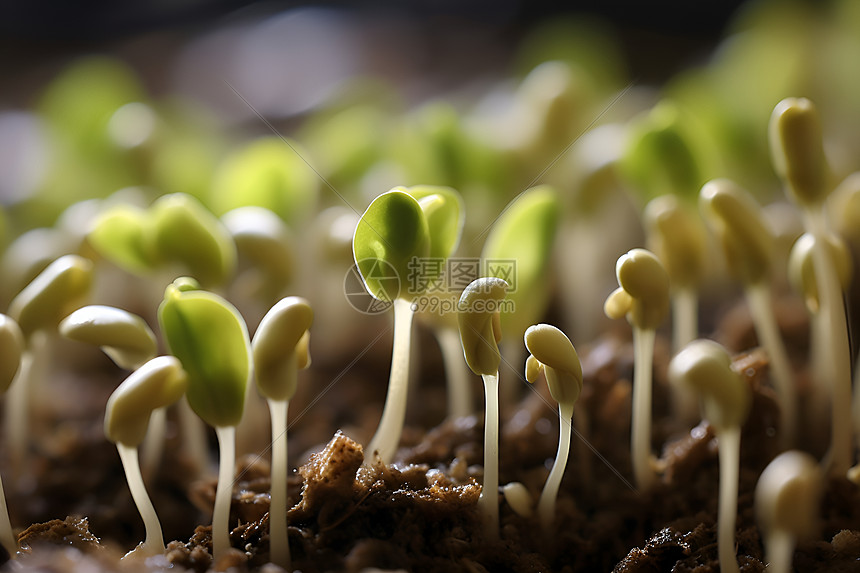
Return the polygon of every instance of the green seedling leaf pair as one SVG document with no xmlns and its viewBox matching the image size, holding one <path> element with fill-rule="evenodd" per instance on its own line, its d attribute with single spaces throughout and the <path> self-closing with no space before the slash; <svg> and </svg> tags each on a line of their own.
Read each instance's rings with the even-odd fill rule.
<svg viewBox="0 0 860 573">
<path fill-rule="evenodd" d="M 137 275 L 149 275 L 162 268 L 178 265 L 185 273 L 189 273 L 203 285 L 219 285 L 233 274 L 236 263 L 236 248 L 228 232 L 220 221 L 196 199 L 189 195 L 177 193 L 161 196 L 147 210 L 129 205 L 117 205 L 109 208 L 97 218 L 88 237 L 91 244 L 102 256 L 124 269 Z"/>
<path fill-rule="evenodd" d="M 353 253 L 358 270 L 369 293 L 382 302 L 393 302 L 395 325 L 389 388 L 380 424 L 367 449 L 371 454 L 366 461 L 370 464 L 376 454 L 385 463 L 389 463 L 399 442 L 405 417 L 413 309 L 410 304 L 416 297 L 424 293 L 438 277 L 444 265 L 422 264 L 429 259 L 443 262 L 453 252 L 459 240 L 463 222 L 462 200 L 457 192 L 450 188 L 429 186 L 418 186 L 409 188 L 398 187 L 377 197 L 369 206 L 359 221 L 353 236 Z"/>
<path fill-rule="evenodd" d="M 415 275 L 409 266 L 423 258 L 447 258 L 457 246 L 462 228 L 464 211 L 462 200 L 457 192 L 447 187 L 417 186 L 409 188 L 398 187 L 377 197 L 363 214 L 355 230 L 353 241 L 354 257 L 368 292 L 379 300 L 389 302 L 397 298 L 410 300 L 424 292 L 429 284 L 438 277 L 429 268 L 427 273 Z"/>
</svg>

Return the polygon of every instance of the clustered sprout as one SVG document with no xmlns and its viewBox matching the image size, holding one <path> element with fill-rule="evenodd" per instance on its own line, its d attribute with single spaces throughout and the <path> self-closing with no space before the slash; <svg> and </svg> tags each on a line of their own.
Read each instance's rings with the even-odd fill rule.
<svg viewBox="0 0 860 573">
<path fill-rule="evenodd" d="M 652 366 L 656 329 L 668 315 L 670 301 L 668 276 L 662 264 L 653 253 L 644 249 L 633 249 L 619 258 L 616 265 L 616 274 L 619 286 L 605 301 L 604 309 L 607 316 L 614 319 L 626 317 L 633 327 L 634 355 L 633 405 L 631 425 L 631 452 L 634 475 L 638 487 L 646 490 L 654 484 L 656 473 L 652 462 L 651 445 Z"/>
<path fill-rule="evenodd" d="M 688 345 L 671 360 L 669 367 L 669 379 L 674 384 L 688 386 L 701 396 L 703 417 L 715 430 L 719 443 L 719 463 L 720 467 L 718 525 L 718 551 L 721 570 L 730 573 L 738 573 L 734 541 L 736 521 L 740 455 L 741 428 L 749 413 L 752 401 L 752 390 L 732 368 L 732 362 L 727 350 L 717 343 L 709 340 L 696 340 Z"/>
<path fill-rule="evenodd" d="M 482 376 L 485 390 L 484 478 L 478 505 L 484 524 L 484 531 L 489 539 L 499 538 L 498 501 L 499 398 L 499 367 L 501 360 L 498 343 L 502 338 L 499 307 L 506 295 L 508 285 L 504 280 L 493 277 L 483 277 L 471 282 L 463 292 L 458 303 L 458 322 L 465 360 L 474 373 Z"/>
<path fill-rule="evenodd" d="M 572 422 L 574 407 L 582 389 L 582 368 L 577 354 L 569 338 L 561 331 L 555 327 L 547 324 L 539 324 L 527 328 L 524 337 L 525 345 L 530 353 L 526 363 L 526 379 L 531 383 L 535 382 L 541 371 L 544 372 L 551 395 L 558 403 L 559 415 L 559 443 L 556 458 L 538 503 L 538 514 L 545 532 L 549 533 L 552 529 L 555 515 L 555 504 L 570 449 Z"/>
</svg>

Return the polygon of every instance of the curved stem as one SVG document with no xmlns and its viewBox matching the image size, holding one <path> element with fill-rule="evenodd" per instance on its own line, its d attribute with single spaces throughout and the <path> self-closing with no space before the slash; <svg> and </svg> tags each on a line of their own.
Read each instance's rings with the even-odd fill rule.
<svg viewBox="0 0 860 573">
<path fill-rule="evenodd" d="M 737 503 L 739 472 L 740 440 L 740 428 L 733 428 L 720 429 L 718 436 L 720 481 L 719 486 L 718 535 L 718 550 L 720 569 L 723 573 L 739 573 L 735 552 L 735 530 L 737 511 Z"/>
<path fill-rule="evenodd" d="M 203 472 L 208 468 L 210 460 L 206 435 L 206 428 L 203 421 L 194 412 L 191 408 L 186 399 L 181 399 L 178 404 L 180 421 L 182 432 L 184 453 L 193 466 L 194 471 L 198 474 Z"/>
<path fill-rule="evenodd" d="M 634 353 L 634 377 L 632 395 L 631 448 L 633 471 L 637 486 L 641 490 L 648 490 L 654 482 L 656 477 L 651 464 L 651 415 L 652 393 L 652 375 L 653 353 L 656 331 L 652 329 L 644 329 L 634 326 L 633 331 Z"/>
<path fill-rule="evenodd" d="M 494 375 L 482 375 L 485 389 L 485 426 L 484 449 L 484 473 L 482 489 L 478 502 L 478 508 L 483 517 L 485 534 L 489 539 L 499 539 L 498 477 L 499 423 L 499 392 L 498 373 Z"/>
<path fill-rule="evenodd" d="M 765 540 L 767 563 L 767 571 L 770 573 L 791 573 L 792 569 L 795 544 L 795 540 L 788 532 L 780 530 L 775 530 L 768 535 Z"/>
<path fill-rule="evenodd" d="M 365 463 L 372 463 L 375 451 L 381 459 L 386 465 L 391 461 L 399 443 L 405 418 L 408 390 L 408 378 L 412 320 L 414 314 L 409 301 L 399 298 L 394 300 L 394 336 L 391 369 L 387 395 L 380 423 L 375 435 L 368 445 Z"/>
<path fill-rule="evenodd" d="M 146 435 L 142 446 L 141 463 L 142 473 L 146 482 L 151 482 L 155 477 L 162 457 L 166 430 L 166 422 L 167 408 L 163 407 L 152 411 Z"/>
<path fill-rule="evenodd" d="M 165 549 L 162 531 L 155 509 L 145 487 L 138 462 L 138 451 L 137 447 L 117 443 L 116 446 L 122 462 L 132 497 L 144 522 L 146 534 L 145 540 L 135 549 L 126 554 L 125 558 L 139 555 L 144 557 L 164 553 Z"/>
<path fill-rule="evenodd" d="M 819 311 L 825 324 L 829 325 L 829 332 L 825 333 L 829 341 L 824 346 L 830 350 L 830 359 L 823 362 L 826 367 L 823 378 L 830 381 L 831 408 L 831 443 L 825 464 L 832 475 L 843 475 L 851 467 L 853 452 L 853 433 L 851 417 L 852 402 L 851 391 L 850 356 L 847 322 L 842 294 L 834 264 L 826 246 L 826 223 L 824 219 L 824 211 L 821 207 L 817 212 L 809 208 L 804 214 L 806 225 L 814 237 L 812 256 L 819 296 Z M 857 394 L 855 407 L 860 410 L 860 393 Z"/>
<path fill-rule="evenodd" d="M 574 408 L 572 404 L 559 405 L 559 439 L 557 455 L 540 497 L 538 505 L 538 513 L 544 532 L 548 534 L 552 532 L 555 516 L 555 506 L 558 493 L 567 463 L 571 440 L 572 417 Z"/>
<path fill-rule="evenodd" d="M 470 386 L 470 372 L 463 356 L 463 349 L 457 328 L 443 327 L 435 330 L 445 367 L 448 395 L 448 417 L 455 418 L 468 416 L 474 413 L 474 402 Z"/>
<path fill-rule="evenodd" d="M 231 546 L 230 537 L 229 518 L 235 470 L 235 426 L 215 427 L 219 445 L 219 470 L 212 524 L 213 559 L 216 564 Z"/>
<path fill-rule="evenodd" d="M 4 490 L 3 489 L 2 480 L 0 480 L 0 542 L 6 550 L 10 557 L 14 559 L 18 550 L 18 546 L 17 539 L 13 532 L 10 519 Z"/>
<path fill-rule="evenodd" d="M 797 403 L 794 378 L 788 357 L 772 308 L 772 299 L 770 291 L 765 283 L 747 286 L 745 290 L 746 296 L 756 332 L 769 358 L 774 384 L 778 394 L 780 406 L 782 413 L 781 444 L 784 449 L 789 449 L 794 443 L 797 427 Z"/>
<path fill-rule="evenodd" d="M 272 455 L 269 524 L 270 561 L 276 565 L 290 571 L 290 554 L 287 527 L 287 502 L 288 450 L 287 428 L 288 400 L 270 400 L 268 402 L 271 420 L 272 440 Z"/>
</svg>

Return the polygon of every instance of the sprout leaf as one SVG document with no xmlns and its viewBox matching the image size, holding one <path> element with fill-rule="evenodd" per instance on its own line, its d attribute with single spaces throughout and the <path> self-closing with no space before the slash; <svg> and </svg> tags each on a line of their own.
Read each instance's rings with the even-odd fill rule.
<svg viewBox="0 0 860 573">
<path fill-rule="evenodd" d="M 417 289 L 403 288 L 410 274 L 410 262 L 415 258 L 426 257 L 430 250 L 430 235 L 427 220 L 417 200 L 409 194 L 399 190 L 392 190 L 377 197 L 368 207 L 356 227 L 353 239 L 353 254 L 360 273 L 369 293 L 381 301 L 391 301 L 395 298 L 411 299 Z"/>
<path fill-rule="evenodd" d="M 136 448 L 144 440 L 152 411 L 169 405 L 181 398 L 187 387 L 187 377 L 178 359 L 172 356 L 161 356 L 152 359 L 139 368 L 121 383 L 109 398 L 106 409 L 105 426 L 105 435 L 113 442 Z"/>
<path fill-rule="evenodd" d="M 157 345 L 154 333 L 142 318 L 134 314 L 118 308 L 99 305 L 90 305 L 78 309 L 65 318 L 59 325 L 60 333 L 67 338 L 98 346 L 121 368 L 132 370 L 153 358 L 157 352 Z"/>
<path fill-rule="evenodd" d="M 180 360 L 188 375 L 187 398 L 193 410 L 205 421 L 214 427 L 236 426 L 242 418 L 246 386 L 250 372 L 250 342 L 246 325 L 239 313 L 229 302 L 210 292 L 199 290 L 182 290 L 186 288 L 175 283 L 168 286 L 158 311 L 159 321 L 170 351 Z"/>
</svg>

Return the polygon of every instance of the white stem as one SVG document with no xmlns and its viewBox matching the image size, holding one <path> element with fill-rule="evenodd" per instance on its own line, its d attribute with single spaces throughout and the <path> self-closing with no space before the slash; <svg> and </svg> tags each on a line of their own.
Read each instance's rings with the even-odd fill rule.
<svg viewBox="0 0 860 573">
<path fill-rule="evenodd" d="M 781 443 L 783 449 L 788 449 L 794 445 L 797 428 L 797 401 L 793 374 L 785 347 L 773 312 L 771 292 L 767 284 L 761 283 L 745 287 L 745 292 L 756 332 L 769 358 L 773 382 L 777 392 L 782 416 Z"/>
<path fill-rule="evenodd" d="M 35 430 L 35 425 L 31 420 L 31 402 L 37 386 L 44 382 L 39 379 L 45 375 L 46 362 L 52 359 L 47 333 L 37 332 L 31 335 L 21 359 L 19 370 L 7 391 L 7 397 L 5 401 L 4 432 L 7 437 L 7 442 L 13 479 L 13 489 L 20 485 L 19 480 L 23 477 L 25 460 L 29 449 L 30 439 Z"/>
<path fill-rule="evenodd" d="M 652 370 L 654 343 L 656 335 L 656 331 L 652 329 L 644 329 L 634 326 L 633 331 L 634 353 L 634 377 L 632 393 L 631 450 L 633 471 L 637 487 L 641 490 L 648 490 L 654 482 L 656 477 L 651 462 L 651 422 L 652 388 Z"/>
<path fill-rule="evenodd" d="M 289 470 L 288 463 L 288 438 L 287 434 L 288 400 L 270 400 L 268 402 L 271 420 L 272 440 L 271 487 L 270 492 L 269 526 L 270 562 L 290 572 L 290 555 L 287 526 L 287 478 Z"/>
<path fill-rule="evenodd" d="M 694 288 L 681 288 L 672 292 L 673 342 L 673 353 L 677 353 L 685 346 L 698 337 L 698 294 Z M 686 425 L 694 425 L 699 419 L 699 413 L 698 398 L 694 391 L 683 385 L 673 386 L 671 394 L 672 408 L 676 419 Z"/>
<path fill-rule="evenodd" d="M 0 542 L 7 551 L 10 557 L 14 559 L 18 549 L 17 539 L 13 532 L 9 515 L 5 494 L 3 489 L 2 480 L 0 480 Z"/>
<path fill-rule="evenodd" d="M 694 288 L 687 287 L 674 290 L 672 294 L 673 340 L 673 349 L 676 353 L 698 337 L 698 294 Z"/>
<path fill-rule="evenodd" d="M 383 463 L 390 463 L 399 443 L 405 418 L 408 390 L 408 378 L 412 320 L 414 314 L 409 301 L 398 298 L 393 302 L 394 316 L 394 336 L 391 369 L 387 395 L 380 423 L 376 433 L 366 449 L 366 465 L 373 462 L 373 453 L 377 452 Z"/>
<path fill-rule="evenodd" d="M 141 464 L 142 472 L 145 482 L 151 482 L 156 476 L 163 452 L 166 429 L 167 408 L 163 407 L 152 411 L 146 435 L 142 445 Z"/>
<path fill-rule="evenodd" d="M 192 465 L 195 473 L 200 474 L 209 467 L 210 460 L 206 430 L 204 423 L 191 408 L 186 399 L 181 399 L 178 404 L 184 451 L 185 455 Z"/>
<path fill-rule="evenodd" d="M 235 470 L 235 427 L 231 426 L 215 427 L 219 448 L 219 470 L 212 524 L 213 559 L 216 564 L 231 546 L 230 535 L 229 519 Z"/>
<path fill-rule="evenodd" d="M 29 418 L 29 391 L 28 387 L 31 383 L 31 374 L 34 357 L 32 351 L 28 350 L 23 353 L 20 367 L 7 392 L 5 403 L 4 426 L 13 479 L 13 488 L 22 474 L 23 468 L 23 463 L 29 444 L 28 432 Z"/>
<path fill-rule="evenodd" d="M 737 503 L 739 472 L 740 440 L 740 427 L 722 428 L 718 434 L 720 480 L 719 484 L 718 537 L 718 550 L 720 569 L 722 573 L 739 573 L 735 550 L 735 530 L 737 511 Z"/>
<path fill-rule="evenodd" d="M 128 553 L 125 557 L 138 556 L 145 557 L 164 553 L 165 549 L 162 531 L 155 509 L 147 492 L 144 484 L 139 465 L 137 447 L 117 443 L 116 446 L 121 460 L 132 497 L 144 523 L 146 534 L 145 540 L 135 549 Z"/>
<path fill-rule="evenodd" d="M 817 283 L 819 299 L 819 311 L 825 324 L 829 325 L 829 332 L 825 333 L 829 341 L 825 345 L 830 351 L 829 360 L 823 361 L 826 368 L 823 378 L 830 381 L 831 407 L 831 443 L 825 464 L 832 475 L 844 475 L 852 465 L 853 447 L 853 431 L 851 418 L 852 402 L 851 392 L 850 355 L 846 314 L 839 281 L 834 264 L 826 245 L 826 225 L 823 207 L 817 211 L 809 209 L 804 213 L 807 227 L 815 238 L 812 252 L 814 273 Z M 860 410 L 860 395 L 857 395 L 855 407 Z"/>
<path fill-rule="evenodd" d="M 448 396 L 448 414 L 451 419 L 468 416 L 474 413 L 474 402 L 470 386 L 470 371 L 464 359 L 463 352 L 458 330 L 456 328 L 444 327 L 435 330 L 446 372 Z"/>
<path fill-rule="evenodd" d="M 560 431 L 558 447 L 556 458 L 541 495 L 538 505 L 538 513 L 544 532 L 548 534 L 552 533 L 555 517 L 555 507 L 558 493 L 567 463 L 571 440 L 571 429 L 573 412 L 574 408 L 572 404 L 559 405 L 559 427 Z"/>
<path fill-rule="evenodd" d="M 795 539 L 788 532 L 781 530 L 775 530 L 768 535 L 765 540 L 768 573 L 790 573 L 793 569 L 793 557 L 795 545 Z"/>
<path fill-rule="evenodd" d="M 499 379 L 498 372 L 494 375 L 482 375 L 485 389 L 485 427 L 484 450 L 484 472 L 482 489 L 478 503 L 478 507 L 484 521 L 485 536 L 494 540 L 499 538 L 498 476 L 499 424 Z"/>
</svg>

